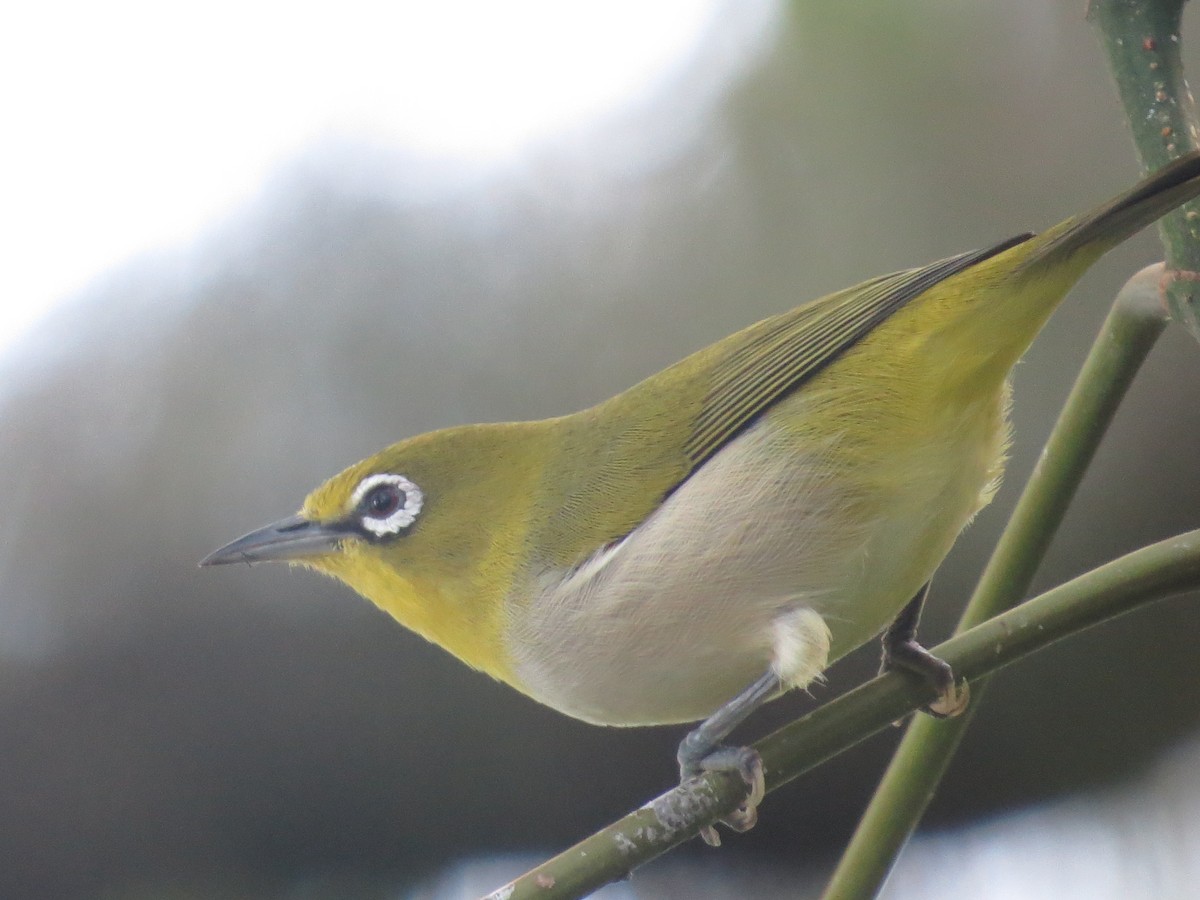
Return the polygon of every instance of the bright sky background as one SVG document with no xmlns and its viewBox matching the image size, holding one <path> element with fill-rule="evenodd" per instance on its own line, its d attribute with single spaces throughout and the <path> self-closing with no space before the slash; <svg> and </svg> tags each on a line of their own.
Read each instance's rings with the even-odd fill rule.
<svg viewBox="0 0 1200 900">
<path fill-rule="evenodd" d="M 342 135 L 402 146 L 429 156 L 450 156 L 476 166 L 511 158 L 523 148 L 617 108 L 684 60 L 721 5 L 717 0 L 610 0 L 593 4 L 558 0 L 415 0 L 305 4 L 219 0 L 196 4 L 117 0 L 104 3 L 51 1 L 10 5 L 0 16 L 0 255 L 0 353 L 52 305 L 134 254 L 183 243 L 254 195 L 271 169 L 317 138 Z"/>
</svg>

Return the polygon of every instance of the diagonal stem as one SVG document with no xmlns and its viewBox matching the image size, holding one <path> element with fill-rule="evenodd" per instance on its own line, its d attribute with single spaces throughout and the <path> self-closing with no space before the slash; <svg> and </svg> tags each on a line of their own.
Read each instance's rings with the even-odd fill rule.
<svg viewBox="0 0 1200 900">
<path fill-rule="evenodd" d="M 1123 286 L 1097 338 L 1021 498 L 960 621 L 958 631 L 970 629 L 1012 607 L 1024 595 L 1122 398 L 1167 321 L 1157 291 L 1164 267 L 1158 263 L 1139 272 Z M 928 805 L 985 691 L 986 681 L 971 684 L 972 702 L 965 714 L 953 720 L 937 721 L 923 716 L 912 721 L 825 892 L 825 900 L 874 897 Z"/>
</svg>

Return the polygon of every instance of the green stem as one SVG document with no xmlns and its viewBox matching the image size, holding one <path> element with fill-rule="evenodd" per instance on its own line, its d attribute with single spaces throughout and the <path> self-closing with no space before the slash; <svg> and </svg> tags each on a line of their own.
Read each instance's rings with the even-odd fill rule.
<svg viewBox="0 0 1200 900">
<path fill-rule="evenodd" d="M 1090 0 L 1087 18 L 1097 26 L 1144 171 L 1151 171 L 1199 147 L 1196 109 L 1184 75 L 1181 53 L 1180 27 L 1184 0 Z M 1158 222 L 1168 269 L 1173 274 L 1165 291 L 1172 316 L 1200 341 L 1200 229 L 1200 201 L 1191 201 Z"/>
<path fill-rule="evenodd" d="M 1145 547 L 1079 577 L 947 641 L 932 650 L 966 678 L 977 680 L 1055 641 L 1159 599 L 1200 587 L 1200 533 L 1200 529 Z M 635 868 L 698 834 L 700 828 L 727 814 L 744 799 L 745 788 L 738 778 L 727 773 L 706 775 L 669 792 L 489 895 L 489 900 L 579 898 L 627 875 Z M 769 792 L 877 732 L 933 699 L 929 688 L 914 679 L 893 672 L 877 678 L 825 704 L 759 742 Z"/>
<path fill-rule="evenodd" d="M 1130 385 L 1167 324 L 1158 287 L 1163 270 L 1161 262 L 1140 270 L 1123 285 L 1094 343 L 1007 526 L 957 627 L 966 630 L 1014 605 L 1027 590 L 1047 548 Z"/>
<path fill-rule="evenodd" d="M 1023 596 L 1123 396 L 1166 323 L 1157 290 L 1162 268 L 1160 264 L 1139 271 L 1122 289 L 1097 338 L 1027 486 L 959 623 L 958 631 L 969 629 L 1013 606 Z M 941 722 L 925 716 L 913 719 L 826 890 L 825 900 L 847 900 L 873 896 L 882 884 L 901 849 L 922 816 L 985 691 L 986 682 L 973 681 L 971 707 L 959 718 Z"/>
</svg>

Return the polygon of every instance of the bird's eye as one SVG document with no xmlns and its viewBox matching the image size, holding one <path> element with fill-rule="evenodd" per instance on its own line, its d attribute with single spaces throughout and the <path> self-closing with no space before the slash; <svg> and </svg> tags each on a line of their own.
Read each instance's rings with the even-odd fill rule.
<svg viewBox="0 0 1200 900">
<path fill-rule="evenodd" d="M 363 509 L 375 518 L 385 518 L 402 506 L 405 498 L 404 493 L 395 486 L 390 484 L 382 484 L 370 490 L 365 496 L 360 504 Z"/>
<path fill-rule="evenodd" d="M 394 536 L 413 524 L 423 505 L 423 495 L 418 486 L 403 475 L 387 473 L 369 475 L 360 482 L 352 497 L 352 506 L 363 528 L 378 537 Z"/>
</svg>

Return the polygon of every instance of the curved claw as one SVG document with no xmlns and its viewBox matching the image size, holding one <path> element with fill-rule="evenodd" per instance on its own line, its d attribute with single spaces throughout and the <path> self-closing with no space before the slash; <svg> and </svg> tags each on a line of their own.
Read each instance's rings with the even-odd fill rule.
<svg viewBox="0 0 1200 900">
<path fill-rule="evenodd" d="M 739 807 L 732 813 L 720 821 L 732 830 L 739 833 L 748 831 L 754 827 L 758 820 L 757 807 L 746 803 Z"/>
<path fill-rule="evenodd" d="M 738 771 L 750 789 L 749 793 L 744 805 L 739 809 L 746 809 L 753 812 L 762 801 L 765 795 L 765 776 L 761 757 L 758 752 L 750 748 L 737 748 L 738 766 Z"/>
<path fill-rule="evenodd" d="M 969 704 L 970 696 L 969 683 L 965 679 L 957 683 L 951 682 L 948 688 L 941 692 L 938 698 L 925 707 L 924 711 L 936 718 L 954 718 L 963 713 Z"/>
</svg>

